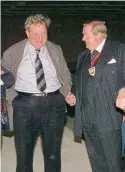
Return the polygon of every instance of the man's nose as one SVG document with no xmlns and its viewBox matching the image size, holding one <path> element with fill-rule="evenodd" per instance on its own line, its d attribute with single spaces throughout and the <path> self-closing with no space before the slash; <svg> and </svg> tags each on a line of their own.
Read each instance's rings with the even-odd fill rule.
<svg viewBox="0 0 125 172">
<path fill-rule="evenodd" d="M 37 40 L 42 40 L 42 36 L 40 34 L 37 38 Z"/>
<path fill-rule="evenodd" d="M 85 41 L 85 37 L 83 35 L 82 40 L 83 41 Z"/>
</svg>

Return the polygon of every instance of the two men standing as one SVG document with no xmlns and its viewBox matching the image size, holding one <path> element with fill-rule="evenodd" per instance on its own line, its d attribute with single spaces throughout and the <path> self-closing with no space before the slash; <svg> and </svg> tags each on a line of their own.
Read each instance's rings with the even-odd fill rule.
<svg viewBox="0 0 125 172">
<path fill-rule="evenodd" d="M 22 41 L 12 46 L 7 50 L 5 52 L 2 59 L 2 65 L 14 74 L 16 81 L 15 85 L 12 89 L 8 91 L 7 96 L 10 107 L 13 99 L 13 105 L 15 141 L 17 157 L 17 168 L 16 172 L 33 172 L 33 151 L 38 131 L 40 131 L 41 137 L 43 144 L 43 148 L 45 167 L 45 172 L 61 172 L 61 160 L 60 156 L 61 142 L 64 125 L 65 113 L 65 100 L 72 106 L 76 104 L 75 127 L 75 135 L 81 137 L 84 131 L 85 140 L 93 172 L 122 172 L 122 164 L 121 159 L 122 151 L 121 128 L 122 112 L 116 107 L 115 103 L 118 95 L 117 106 L 120 108 L 124 109 L 125 105 L 125 100 L 120 95 L 125 92 L 125 45 L 117 42 L 112 42 L 107 39 L 107 29 L 103 21 L 92 21 L 88 22 L 83 25 L 83 42 L 84 40 L 87 48 L 78 58 L 76 78 L 76 98 L 70 91 L 72 85 L 70 73 L 65 62 L 62 51 L 60 47 L 48 41 L 47 30 L 51 20 L 41 15 L 35 15 L 27 18 L 25 24 L 25 28 L 28 39 Z"/>
</svg>

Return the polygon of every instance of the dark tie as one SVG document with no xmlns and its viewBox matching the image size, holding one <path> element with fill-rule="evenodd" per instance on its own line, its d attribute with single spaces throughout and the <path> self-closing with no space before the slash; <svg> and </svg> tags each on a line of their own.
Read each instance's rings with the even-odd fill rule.
<svg viewBox="0 0 125 172">
<path fill-rule="evenodd" d="M 93 52 L 91 54 L 91 67 L 95 66 L 95 65 L 97 62 L 100 55 L 100 54 L 97 50 L 93 50 Z"/>
<path fill-rule="evenodd" d="M 36 76 L 36 80 L 38 89 L 42 92 L 46 89 L 46 84 L 45 77 L 43 69 L 43 66 L 41 61 L 39 57 L 40 49 L 36 49 L 36 57 L 35 64 Z"/>
</svg>

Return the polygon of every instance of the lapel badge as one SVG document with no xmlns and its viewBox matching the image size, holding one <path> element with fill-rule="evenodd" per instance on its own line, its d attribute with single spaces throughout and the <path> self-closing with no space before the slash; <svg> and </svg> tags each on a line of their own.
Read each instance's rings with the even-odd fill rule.
<svg viewBox="0 0 125 172">
<path fill-rule="evenodd" d="M 92 67 L 87 70 L 89 70 L 89 74 L 92 76 L 96 75 L 95 74 L 95 67 Z"/>
</svg>

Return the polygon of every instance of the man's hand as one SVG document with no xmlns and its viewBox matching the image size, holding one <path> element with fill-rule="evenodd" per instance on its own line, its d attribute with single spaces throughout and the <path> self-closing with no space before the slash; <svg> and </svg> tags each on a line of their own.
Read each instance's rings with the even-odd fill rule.
<svg viewBox="0 0 125 172">
<path fill-rule="evenodd" d="M 65 96 L 65 100 L 70 106 L 74 106 L 76 103 L 76 99 L 74 95 L 70 92 L 69 91 L 66 97 Z"/>
<path fill-rule="evenodd" d="M 125 115 L 123 115 L 123 123 L 125 120 Z"/>
<path fill-rule="evenodd" d="M 4 74 L 4 71 L 1 70 L 0 73 L 0 75 Z"/>
<path fill-rule="evenodd" d="M 116 107 L 121 108 L 119 109 L 125 110 L 125 88 L 123 88 L 119 91 L 118 96 L 116 100 Z"/>
</svg>

